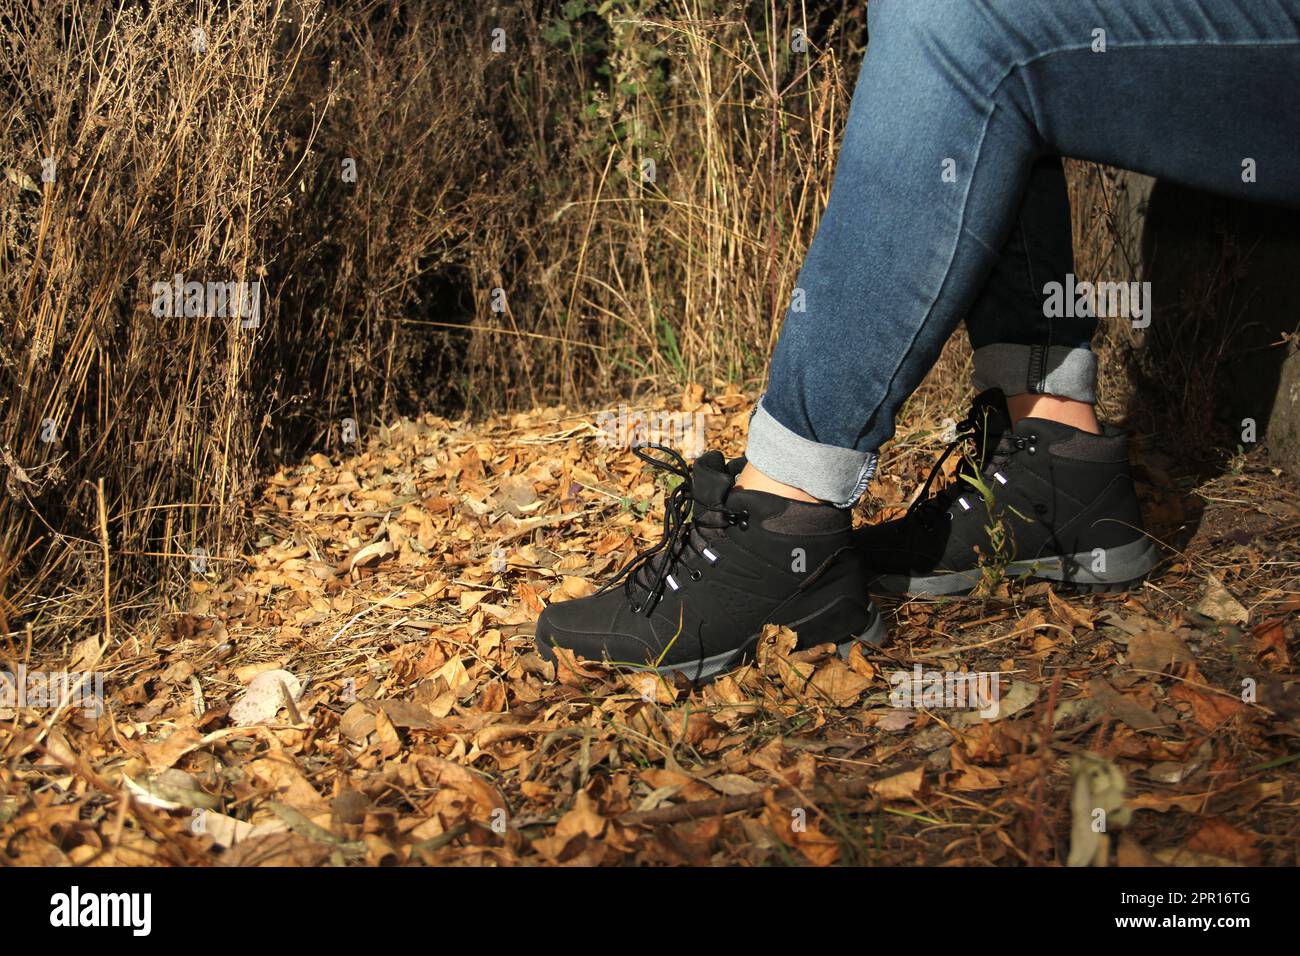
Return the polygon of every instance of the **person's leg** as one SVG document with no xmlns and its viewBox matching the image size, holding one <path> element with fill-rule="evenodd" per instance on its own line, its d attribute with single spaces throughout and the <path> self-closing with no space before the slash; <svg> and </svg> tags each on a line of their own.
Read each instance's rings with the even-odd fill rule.
<svg viewBox="0 0 1300 956">
<path fill-rule="evenodd" d="M 1054 319 L 1044 317 L 1043 286 L 1052 281 L 1062 282 L 1074 269 L 1069 198 L 1061 158 L 1053 156 L 1040 159 L 1032 169 L 1012 229 L 983 288 L 965 320 L 974 355 L 975 388 L 979 391 L 997 387 L 1006 397 L 1012 423 L 1028 417 L 1051 418 L 1096 434 L 1101 430 L 1094 413 L 1096 360 L 1089 347 L 1097 324 L 1091 312 Z M 737 480 L 742 486 L 806 501 L 817 500 L 794 486 L 775 481 L 749 465 Z"/>
<path fill-rule="evenodd" d="M 1046 157 L 1034 165 L 1010 234 L 966 321 L 974 356 L 975 387 L 980 393 L 957 438 L 931 473 L 935 475 L 950 452 L 970 442 L 955 479 L 929 496 L 931 478 L 903 517 L 862 528 L 855 536 L 860 555 L 875 577 L 875 590 L 911 593 L 961 593 L 993 574 L 1038 576 L 1099 588 L 1123 589 L 1143 578 L 1158 562 L 1158 551 L 1145 537 L 1123 436 L 1100 425 L 1095 414 L 1096 360 L 1089 346 L 1097 325 L 1092 310 L 1070 310 L 1059 316 L 1044 308 L 1045 292 L 1055 284 L 1067 285 L 1074 271 L 1070 206 L 1061 159 Z"/>
<path fill-rule="evenodd" d="M 1102 431 L 1095 414 L 1097 363 L 1090 346 L 1098 322 L 1090 309 L 1057 317 L 1044 314 L 1044 289 L 1051 283 L 1065 283 L 1074 272 L 1070 202 L 1061 158 L 1053 156 L 1041 159 L 1034 166 L 1010 234 L 984 286 L 965 321 L 973 353 L 975 390 L 999 389 L 1006 397 L 1011 423 L 1032 417 L 1058 421 L 1097 435 Z"/>
<path fill-rule="evenodd" d="M 892 435 L 896 411 L 938 356 L 944 341 L 971 308 L 1012 231 L 1020 199 L 1042 154 L 1062 154 L 1131 168 L 1216 191 L 1284 203 L 1300 203 L 1300 167 L 1292 155 L 1300 134 L 1300 0 L 1159 0 L 1128 6 L 1097 0 L 874 0 L 869 9 L 870 43 L 848 119 L 831 198 L 798 280 L 800 308 L 788 311 L 772 364 L 768 388 L 751 423 L 747 458 L 759 474 L 845 508 L 859 499 L 875 469 L 877 449 Z M 1070 354 L 1049 359 L 1050 370 L 1068 374 L 1078 359 Z M 1024 376 L 1032 375 L 1033 349 L 1022 359 Z"/>
<path fill-rule="evenodd" d="M 975 388 L 979 391 L 997 387 L 1006 396 L 1012 422 L 1029 417 L 1051 418 L 1093 433 L 1101 432 L 1095 414 L 1096 359 L 1089 347 L 1097 324 L 1091 312 L 1054 319 L 1043 316 L 1043 287 L 1051 281 L 1061 282 L 1074 271 L 1070 203 L 1061 159 L 1051 155 L 1034 164 L 1011 231 L 984 286 L 965 320 L 974 355 Z M 775 481 L 750 465 L 737 480 L 743 486 L 806 501 L 817 500 L 794 486 Z"/>
</svg>

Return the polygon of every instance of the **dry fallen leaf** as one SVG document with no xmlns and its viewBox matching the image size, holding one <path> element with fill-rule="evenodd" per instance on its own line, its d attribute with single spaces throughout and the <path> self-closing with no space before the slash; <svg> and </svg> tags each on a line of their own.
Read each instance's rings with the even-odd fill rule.
<svg viewBox="0 0 1300 956">
<path fill-rule="evenodd" d="M 249 776 L 268 789 L 269 793 L 280 801 L 302 809 L 321 810 L 326 808 L 325 802 L 296 764 L 288 755 L 281 754 L 258 759 L 246 764 L 244 769 Z"/>
<path fill-rule="evenodd" d="M 969 761 L 964 754 L 964 747 L 955 743 L 949 750 L 954 775 L 947 785 L 953 789 L 961 792 L 996 789 L 1003 785 L 1004 774 L 994 768 L 977 765 Z"/>
<path fill-rule="evenodd" d="M 884 801 L 911 800 L 923 791 L 924 783 L 924 769 L 918 766 L 908 771 L 890 776 L 873 783 L 870 788 L 870 792 Z"/>
<path fill-rule="evenodd" d="M 836 657 L 830 659 L 828 663 L 817 669 L 811 680 L 811 685 L 817 693 L 822 694 L 838 707 L 851 707 L 871 685 L 871 679 L 857 673 Z"/>
<path fill-rule="evenodd" d="M 1262 663 L 1271 670 L 1276 672 L 1287 671 L 1291 662 L 1287 645 L 1285 622 L 1283 618 L 1272 618 L 1264 621 L 1251 632 L 1257 655 Z"/>
<path fill-rule="evenodd" d="M 565 576 L 561 583 L 561 590 L 565 597 L 572 599 L 585 597 L 595 592 L 597 586 L 586 578 L 571 576 Z"/>
<path fill-rule="evenodd" d="M 1058 596 L 1053 588 L 1047 590 L 1048 603 L 1057 621 L 1067 626 L 1077 626 L 1090 630 L 1094 630 L 1093 615 L 1087 608 L 1077 607 L 1073 602 Z"/>
<path fill-rule="evenodd" d="M 1215 731 L 1221 729 L 1226 722 L 1245 710 L 1247 705 L 1240 700 L 1210 691 L 1205 691 L 1186 683 L 1180 683 L 1169 692 L 1169 700 L 1184 702 L 1191 706 L 1193 721 L 1205 731 Z"/>
<path fill-rule="evenodd" d="M 123 782 L 136 800 L 146 805 L 166 810 L 191 809 L 213 809 L 220 804 L 217 798 L 203 791 L 196 780 L 189 774 L 174 768 L 169 768 L 158 773 L 143 777 L 138 781 L 124 773 Z"/>
<path fill-rule="evenodd" d="M 365 743 L 370 733 L 373 733 L 376 727 L 376 720 L 365 704 L 357 702 L 349 707 L 340 720 L 339 726 L 340 732 L 353 741 L 359 743 Z"/>
<path fill-rule="evenodd" d="M 202 735 L 193 728 L 184 728 L 174 732 L 164 739 L 153 743 L 144 744 L 141 749 L 150 767 L 155 770 L 161 770 L 172 767 L 181 757 L 202 745 Z"/>
<path fill-rule="evenodd" d="M 1186 844 L 1187 849 L 1247 865 L 1256 865 L 1260 862 L 1259 838 L 1257 834 L 1239 829 L 1220 818 L 1210 818 L 1205 820 L 1197 831 Z"/>
<path fill-rule="evenodd" d="M 1220 623 L 1244 624 L 1250 616 L 1245 608 L 1227 589 L 1217 576 L 1210 574 L 1205 578 L 1205 586 L 1202 597 L 1196 608 L 1198 612 Z"/>
<path fill-rule="evenodd" d="M 392 556 L 396 550 L 391 541 L 385 539 L 374 542 L 361 548 L 350 557 L 346 565 L 346 570 L 351 572 L 358 568 L 368 567 L 376 565 Z"/>
<path fill-rule="evenodd" d="M 1129 664 L 1141 671 L 1162 672 L 1173 664 L 1194 665 L 1195 659 L 1182 640 L 1175 635 L 1160 630 L 1148 629 L 1134 636 L 1128 645 Z"/>
<path fill-rule="evenodd" d="M 246 689 L 242 697 L 231 707 L 229 716 L 234 726 L 248 726 L 273 721 L 282 708 L 291 707 L 301 694 L 302 690 L 301 682 L 291 672 L 276 669 L 264 672 L 255 677 Z"/>
<path fill-rule="evenodd" d="M 1098 754 L 1080 751 L 1071 758 L 1071 774 L 1072 778 L 1070 847 L 1067 865 L 1073 867 L 1108 865 L 1110 845 L 1108 835 L 1119 831 L 1131 821 L 1131 810 L 1124 801 L 1126 784 L 1123 774 L 1113 762 Z"/>
</svg>

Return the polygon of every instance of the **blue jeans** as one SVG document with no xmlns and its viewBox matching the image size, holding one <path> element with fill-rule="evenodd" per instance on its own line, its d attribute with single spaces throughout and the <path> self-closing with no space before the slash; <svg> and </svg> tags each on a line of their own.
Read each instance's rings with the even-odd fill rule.
<svg viewBox="0 0 1300 956">
<path fill-rule="evenodd" d="M 870 40 L 847 121 L 830 199 L 803 265 L 772 361 L 768 386 L 751 420 L 747 456 L 760 472 L 844 508 L 858 500 L 875 472 L 878 448 L 893 435 L 895 414 L 934 362 L 958 323 L 966 319 L 975 353 L 976 382 L 1015 394 L 1033 392 L 1092 400 L 1096 373 L 1092 318 L 1048 318 L 1043 285 L 1071 273 L 1068 199 L 1057 156 L 1075 157 L 1144 172 L 1214 192 L 1285 205 L 1300 205 L 1300 0 L 871 0 L 868 16 Z"/>
</svg>

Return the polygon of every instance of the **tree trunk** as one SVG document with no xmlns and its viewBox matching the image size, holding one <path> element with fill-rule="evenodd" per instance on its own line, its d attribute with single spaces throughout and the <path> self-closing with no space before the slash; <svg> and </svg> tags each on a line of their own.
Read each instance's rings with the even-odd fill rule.
<svg viewBox="0 0 1300 956">
<path fill-rule="evenodd" d="M 1141 250 L 1139 276 L 1150 283 L 1154 303 L 1150 327 L 1137 334 L 1138 362 L 1146 376 L 1135 391 L 1135 401 L 1163 402 L 1172 416 L 1189 425 L 1204 424 L 1210 433 L 1203 438 L 1231 448 L 1266 440 L 1271 456 L 1283 467 L 1300 475 L 1300 211 L 1222 198 L 1135 173 L 1123 173 L 1113 212 L 1113 225 L 1126 247 Z M 1191 396 L 1200 397 L 1199 407 L 1178 407 Z M 1200 374 L 1206 387 L 1199 391 L 1191 378 Z"/>
</svg>

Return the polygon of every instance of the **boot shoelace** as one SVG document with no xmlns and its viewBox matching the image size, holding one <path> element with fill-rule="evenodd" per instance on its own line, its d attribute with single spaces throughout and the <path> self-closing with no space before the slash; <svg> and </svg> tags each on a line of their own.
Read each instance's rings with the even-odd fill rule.
<svg viewBox="0 0 1300 956">
<path fill-rule="evenodd" d="M 633 612 L 649 615 L 664 595 L 664 588 L 670 585 L 677 589 L 672 573 L 680 565 L 686 569 L 691 579 L 698 582 L 703 572 L 684 561 L 688 550 L 712 565 L 718 558 L 709 548 L 709 537 L 701 532 L 701 528 L 718 531 L 734 524 L 746 530 L 749 516 L 747 511 L 733 511 L 721 505 L 703 504 L 695 499 L 690 468 L 679 454 L 666 446 L 650 443 L 636 443 L 632 449 L 637 456 L 651 465 L 679 478 L 680 482 L 667 496 L 662 537 L 659 542 L 639 553 L 596 593 L 603 593 L 622 584 Z M 669 455 L 669 461 L 646 453 L 644 449 L 654 449 Z M 643 601 L 639 594 L 643 589 L 646 594 Z"/>
<path fill-rule="evenodd" d="M 994 472 L 1018 452 L 1028 450 L 1031 455 L 1036 452 L 1037 435 L 1025 437 L 1009 434 L 1002 435 L 993 449 L 987 449 L 988 416 L 986 412 L 983 421 L 978 420 L 979 408 L 974 408 L 956 427 L 956 436 L 947 446 L 928 474 L 920 493 L 908 509 L 907 518 L 916 517 L 926 529 L 930 529 L 933 516 L 941 512 L 951 517 L 950 509 L 954 500 L 964 493 L 980 491 L 971 480 L 970 474 L 959 471 L 953 484 L 930 496 L 929 491 L 936 477 L 940 474 L 944 463 L 956 449 L 969 441 L 975 445 L 976 457 L 971 471 L 984 475 Z"/>
</svg>

